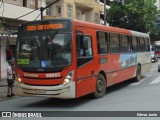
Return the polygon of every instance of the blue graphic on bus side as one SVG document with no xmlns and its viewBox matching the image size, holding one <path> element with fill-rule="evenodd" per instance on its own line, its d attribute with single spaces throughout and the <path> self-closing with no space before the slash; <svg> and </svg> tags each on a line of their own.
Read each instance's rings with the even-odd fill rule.
<svg viewBox="0 0 160 120">
<path fill-rule="evenodd" d="M 134 65 L 138 64 L 137 63 L 137 54 L 133 53 L 131 54 L 122 54 L 120 55 L 120 59 L 121 67 L 123 68 L 124 67 L 128 67 Z"/>
<path fill-rule="evenodd" d="M 41 61 L 41 67 L 45 68 L 46 66 L 47 68 L 47 61 Z"/>
</svg>

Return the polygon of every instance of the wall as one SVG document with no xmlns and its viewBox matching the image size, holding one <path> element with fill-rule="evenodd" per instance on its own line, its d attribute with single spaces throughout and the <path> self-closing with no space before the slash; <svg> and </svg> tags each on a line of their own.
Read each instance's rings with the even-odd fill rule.
<svg viewBox="0 0 160 120">
<path fill-rule="evenodd" d="M 6 44 L 7 40 L 6 37 L 0 37 L 1 41 L 1 61 L 0 65 L 1 69 L 1 79 L 6 79 L 7 74 L 6 73 L 6 68 L 7 70 L 6 66 L 7 68 L 6 54 Z"/>
<path fill-rule="evenodd" d="M 4 0 L 5 3 L 8 3 L 20 6 L 23 6 L 23 0 Z"/>
<path fill-rule="evenodd" d="M 12 18 L 13 19 L 23 15 L 32 11 L 34 10 L 29 8 L 13 5 L 13 4 L 4 3 L 4 13 L 3 13 L 4 17 L 8 18 Z M 31 21 L 35 19 L 40 13 L 40 11 L 36 10 L 36 11 L 24 17 L 20 18 L 20 20 Z M 0 9 L 0 13 L 2 13 L 3 11 L 3 9 Z M 0 17 L 2 17 L 2 14 L 0 14 Z M 40 19 L 40 15 L 39 18 L 37 19 Z"/>
<path fill-rule="evenodd" d="M 156 1 L 155 5 L 159 8 L 157 9 L 160 9 L 160 0 L 156 0 Z"/>
</svg>

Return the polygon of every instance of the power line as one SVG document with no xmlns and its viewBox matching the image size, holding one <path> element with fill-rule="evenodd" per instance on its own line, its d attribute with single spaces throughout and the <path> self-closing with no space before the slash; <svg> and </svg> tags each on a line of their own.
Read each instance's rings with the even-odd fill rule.
<svg viewBox="0 0 160 120">
<path fill-rule="evenodd" d="M 60 1 L 61 0 L 57 0 L 53 2 L 52 3 L 45 7 L 41 7 L 40 9 L 41 13 L 41 19 L 43 19 L 43 11 L 54 4 Z"/>
<path fill-rule="evenodd" d="M 37 9 L 36 9 L 23 15 L 19 17 L 15 18 L 16 19 L 21 18 L 29 14 L 30 14 L 35 11 L 39 9 L 41 8 L 39 8 Z"/>
<path fill-rule="evenodd" d="M 37 18 L 42 14 L 40 13 L 34 20 L 34 21 L 38 19 Z"/>
<path fill-rule="evenodd" d="M 35 20 L 41 15 L 41 18 L 43 18 L 43 11 L 47 8 L 59 1 L 60 0 L 58 0 L 45 7 L 41 7 L 32 11 L 21 16 L 14 19 L 16 19 L 21 18 L 29 14 L 30 14 L 35 11 L 39 9 L 40 9 L 40 13 L 41 11 L 40 15 L 37 16 Z"/>
</svg>

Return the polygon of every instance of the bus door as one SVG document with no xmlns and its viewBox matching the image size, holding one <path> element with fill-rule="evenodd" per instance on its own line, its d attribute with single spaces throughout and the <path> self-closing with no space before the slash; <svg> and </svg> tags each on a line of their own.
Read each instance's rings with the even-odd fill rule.
<svg viewBox="0 0 160 120">
<path fill-rule="evenodd" d="M 94 76 L 95 72 L 94 74 L 94 67 L 93 54 L 92 37 L 90 35 L 86 35 L 78 34 L 76 36 L 76 40 L 77 56 L 77 79 L 78 83 L 77 88 L 77 92 L 78 96 L 80 96 L 93 92 L 95 89 L 95 85 L 96 77 Z"/>
</svg>

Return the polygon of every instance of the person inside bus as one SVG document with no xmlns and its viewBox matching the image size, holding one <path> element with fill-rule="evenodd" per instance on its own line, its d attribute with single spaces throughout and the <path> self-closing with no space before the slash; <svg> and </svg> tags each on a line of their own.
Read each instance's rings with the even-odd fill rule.
<svg viewBox="0 0 160 120">
<path fill-rule="evenodd" d="M 130 44 L 128 46 L 128 52 L 132 52 L 132 48 Z"/>
</svg>

